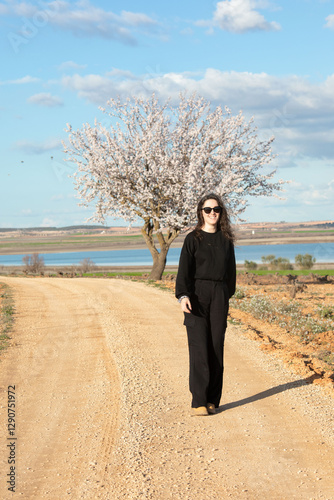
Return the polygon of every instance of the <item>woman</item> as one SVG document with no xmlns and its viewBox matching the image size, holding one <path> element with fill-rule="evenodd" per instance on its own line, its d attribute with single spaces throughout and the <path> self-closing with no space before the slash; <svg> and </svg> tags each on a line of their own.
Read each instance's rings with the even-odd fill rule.
<svg viewBox="0 0 334 500">
<path fill-rule="evenodd" d="M 184 313 L 184 324 L 187 330 L 190 363 L 189 386 L 192 397 L 192 415 L 203 415 L 214 414 L 219 405 L 222 391 L 224 338 L 227 325 L 227 319 L 229 299 L 235 292 L 236 276 L 236 269 L 234 249 L 234 238 L 226 208 L 220 197 L 214 194 L 209 194 L 201 199 L 198 204 L 197 213 L 198 222 L 196 228 L 186 236 L 181 253 L 177 277 L 175 294 L 181 304 L 181 308 Z"/>
</svg>

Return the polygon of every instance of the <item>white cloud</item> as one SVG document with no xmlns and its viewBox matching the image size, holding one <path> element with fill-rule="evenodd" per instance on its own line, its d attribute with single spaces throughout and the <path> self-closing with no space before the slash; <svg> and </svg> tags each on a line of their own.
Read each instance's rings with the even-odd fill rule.
<svg viewBox="0 0 334 500">
<path fill-rule="evenodd" d="M 62 83 L 65 87 L 77 92 L 79 96 L 97 104 L 104 104 L 109 97 L 114 94 L 117 84 L 114 84 L 112 79 L 98 75 L 91 74 L 83 77 L 77 74 L 72 76 L 66 76 L 62 78 Z"/>
<path fill-rule="evenodd" d="M 315 184 L 310 184 L 302 185 L 303 189 L 296 193 L 299 200 L 301 204 L 312 206 L 332 207 L 334 194 L 334 179 L 327 184 L 323 183 Z"/>
<path fill-rule="evenodd" d="M 72 61 L 67 61 L 65 62 L 64 62 L 60 65 L 59 65 L 57 69 L 60 71 L 64 71 L 71 70 L 71 69 L 76 70 L 84 69 L 88 66 L 82 64 L 82 65 Z"/>
<path fill-rule="evenodd" d="M 0 81 L 0 85 L 19 85 L 33 83 L 39 82 L 41 80 L 38 78 L 32 77 L 28 75 L 27 76 L 17 79 L 14 80 Z"/>
<path fill-rule="evenodd" d="M 177 100 L 180 92 L 197 92 L 216 104 L 226 105 L 234 110 L 244 109 L 261 117 L 263 113 L 267 114 L 269 109 L 272 114 L 273 120 L 265 125 L 271 128 L 275 128 L 290 123 L 297 113 L 304 120 L 306 115 L 314 118 L 322 116 L 331 117 L 334 111 L 334 75 L 327 78 L 323 83 L 313 84 L 304 78 L 295 76 L 279 77 L 263 73 L 237 72 L 233 71 L 225 72 L 209 67 L 203 74 L 181 73 L 153 74 L 137 76 L 130 72 L 115 69 L 105 75 L 92 74 L 84 76 L 76 75 L 62 77 L 62 84 L 90 101 L 99 104 L 103 104 L 111 97 L 118 95 L 130 95 L 136 92 L 145 95 L 149 95 L 154 91 L 163 99 L 170 97 Z"/>
<path fill-rule="evenodd" d="M 321 165 L 314 167 L 314 163 L 312 161 L 308 167 L 300 165 L 295 171 L 295 174 L 299 170 L 298 177 L 301 181 L 292 181 L 286 185 L 283 195 L 285 199 L 279 200 L 273 197 L 269 198 L 252 198 L 250 206 L 246 208 L 245 216 L 246 220 L 271 221 L 283 220 L 290 221 L 298 221 L 323 220 L 332 218 L 332 210 L 334 191 L 334 180 L 327 182 L 323 182 L 319 176 L 319 183 L 314 173 L 315 168 L 321 173 Z"/>
<path fill-rule="evenodd" d="M 62 79 L 62 84 L 67 88 L 77 93 L 80 97 L 96 104 L 104 106 L 110 97 L 136 95 L 147 97 L 154 91 L 163 101 L 171 96 L 172 102 L 176 103 L 180 92 L 196 92 L 211 101 L 213 105 L 228 106 L 235 115 L 241 109 L 247 118 L 254 116 L 256 124 L 265 138 L 274 134 L 282 156 L 290 159 L 290 165 L 293 160 L 292 155 L 308 155 L 318 157 L 333 157 L 334 125 L 334 74 L 321 83 L 311 83 L 305 78 L 294 76 L 279 77 L 261 73 L 257 74 L 245 72 L 224 72 L 210 68 L 201 75 L 185 73 L 152 74 L 137 76 L 132 73 L 115 70 L 105 75 L 67 76 Z"/>
<path fill-rule="evenodd" d="M 11 1 L 9 5 L 9 6 L 14 14 L 18 16 L 31 17 L 39 10 L 32 4 L 27 3 L 29 2 L 19 2 Z"/>
<path fill-rule="evenodd" d="M 273 21 L 269 22 L 265 18 L 256 8 L 264 7 L 268 4 L 255 0 L 224 0 L 217 3 L 213 18 L 211 21 L 198 21 L 196 25 L 212 27 L 217 26 L 223 30 L 238 33 L 243 33 L 251 31 L 276 31 L 281 29 L 281 27 L 278 23 Z"/>
<path fill-rule="evenodd" d="M 121 17 L 124 21 L 124 22 L 130 26 L 148 26 L 157 25 L 156 21 L 155 21 L 145 14 L 129 12 L 127 11 L 122 11 L 121 16 Z"/>
<path fill-rule="evenodd" d="M 40 93 L 32 96 L 28 99 L 29 104 L 30 103 L 35 104 L 45 107 L 58 107 L 63 105 L 63 101 L 58 97 L 57 96 L 53 96 L 49 93 Z"/>
<path fill-rule="evenodd" d="M 334 14 L 329 15 L 326 19 L 326 22 L 325 27 L 327 28 L 334 29 Z"/>
<path fill-rule="evenodd" d="M 42 154 L 47 152 L 51 152 L 57 150 L 62 149 L 62 143 L 60 139 L 55 138 L 51 138 L 42 142 L 39 142 L 24 140 L 17 141 L 13 146 L 13 148 L 21 151 L 27 154 Z"/>
<path fill-rule="evenodd" d="M 180 31 L 181 36 L 182 35 L 187 36 L 192 36 L 194 34 L 194 30 L 192 28 L 188 27 L 185 28 Z"/>
<path fill-rule="evenodd" d="M 0 15 L 4 15 L 8 13 L 9 12 L 8 7 L 3 4 L 0 4 Z"/>
<path fill-rule="evenodd" d="M 75 194 L 67 194 L 66 196 L 63 194 L 56 194 L 58 195 L 54 195 L 49 199 L 52 201 L 61 201 L 61 202 L 69 199 L 72 200 L 72 199 L 76 199 Z"/>
<path fill-rule="evenodd" d="M 52 25 L 64 30 L 72 32 L 74 35 L 82 37 L 99 37 L 110 39 L 117 40 L 125 44 L 133 45 L 137 45 L 137 33 L 143 33 L 147 35 L 158 34 L 162 31 L 162 28 L 156 20 L 142 13 L 123 11 L 119 14 L 114 13 L 95 6 L 87 0 L 83 0 L 75 2 L 69 2 L 61 0 L 56 0 L 49 2 L 38 2 L 38 6 L 28 2 L 22 3 L 14 0 L 9 3 L 8 8 L 11 14 L 31 21 L 36 30 L 48 24 Z M 25 22 L 20 34 L 24 35 Z"/>
</svg>

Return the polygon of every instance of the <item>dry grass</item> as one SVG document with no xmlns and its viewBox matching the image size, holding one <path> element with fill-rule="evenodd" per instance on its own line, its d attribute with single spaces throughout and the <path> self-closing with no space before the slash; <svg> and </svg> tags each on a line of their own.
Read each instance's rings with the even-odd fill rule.
<svg viewBox="0 0 334 500">
<path fill-rule="evenodd" d="M 0 352 L 8 347 L 10 338 L 9 334 L 11 330 L 14 320 L 14 305 L 13 300 L 10 289 L 6 284 L 0 283 Z"/>
</svg>

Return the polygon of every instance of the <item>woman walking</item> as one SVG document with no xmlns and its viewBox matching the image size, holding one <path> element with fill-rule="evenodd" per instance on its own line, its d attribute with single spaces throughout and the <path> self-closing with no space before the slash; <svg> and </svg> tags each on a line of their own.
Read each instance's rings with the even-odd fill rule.
<svg viewBox="0 0 334 500">
<path fill-rule="evenodd" d="M 198 222 L 196 228 L 186 236 L 181 253 L 177 277 L 175 294 L 181 304 L 181 308 L 184 313 L 184 324 L 187 330 L 190 366 L 189 375 L 189 386 L 192 397 L 192 415 L 203 415 L 214 414 L 219 405 L 222 393 L 223 373 L 223 352 L 229 302 L 229 298 L 234 294 L 236 281 L 236 269 L 234 249 L 234 238 L 226 208 L 220 197 L 214 194 L 209 194 L 201 199 L 198 204 L 197 213 Z"/>
</svg>

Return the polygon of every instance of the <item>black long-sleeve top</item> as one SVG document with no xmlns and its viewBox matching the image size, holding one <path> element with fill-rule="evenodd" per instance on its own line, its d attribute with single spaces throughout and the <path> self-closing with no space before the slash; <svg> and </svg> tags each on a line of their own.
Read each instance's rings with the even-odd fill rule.
<svg viewBox="0 0 334 500">
<path fill-rule="evenodd" d="M 236 285 L 236 268 L 234 248 L 233 243 L 225 237 L 221 229 L 214 233 L 210 233 L 200 230 L 200 238 L 195 236 L 195 231 L 190 232 L 185 239 L 181 252 L 176 283 L 175 295 L 178 299 L 184 295 L 190 297 L 194 290 L 195 279 L 221 281 L 227 284 L 229 292 L 229 298 L 234 294 Z"/>
</svg>

